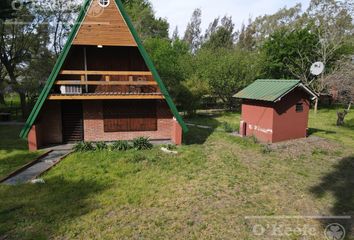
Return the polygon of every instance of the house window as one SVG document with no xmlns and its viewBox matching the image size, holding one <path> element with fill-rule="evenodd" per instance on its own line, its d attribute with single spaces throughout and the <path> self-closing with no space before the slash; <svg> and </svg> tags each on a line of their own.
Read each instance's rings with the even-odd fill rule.
<svg viewBox="0 0 354 240">
<path fill-rule="evenodd" d="M 138 101 L 103 101 L 104 132 L 118 132 L 141 131 L 157 131 L 156 101 L 152 100 L 146 100 L 142 101 L 136 100 Z"/>
<path fill-rule="evenodd" d="M 304 108 L 303 107 L 303 103 L 297 103 L 296 106 L 296 112 L 300 112 L 298 113 L 303 112 Z"/>
<path fill-rule="evenodd" d="M 98 0 L 100 6 L 102 7 L 106 7 L 110 4 L 110 0 Z"/>
</svg>

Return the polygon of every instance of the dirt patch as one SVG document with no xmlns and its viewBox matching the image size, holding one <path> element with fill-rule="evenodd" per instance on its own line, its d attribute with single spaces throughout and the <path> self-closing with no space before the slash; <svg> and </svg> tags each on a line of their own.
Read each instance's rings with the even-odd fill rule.
<svg viewBox="0 0 354 240">
<path fill-rule="evenodd" d="M 319 153 L 327 154 L 333 152 L 340 151 L 341 147 L 338 143 L 325 139 L 315 136 L 311 136 L 307 138 L 293 140 L 277 143 L 270 144 L 268 145 L 264 145 L 265 148 L 269 148 L 272 151 L 284 154 L 290 157 L 298 157 L 304 155 L 321 154 Z"/>
</svg>

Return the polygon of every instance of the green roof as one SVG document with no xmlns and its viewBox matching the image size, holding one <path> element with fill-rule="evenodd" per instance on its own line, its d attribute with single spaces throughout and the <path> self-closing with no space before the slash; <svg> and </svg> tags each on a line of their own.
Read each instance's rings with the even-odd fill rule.
<svg viewBox="0 0 354 240">
<path fill-rule="evenodd" d="M 85 0 L 78 17 L 76 22 L 60 55 L 39 97 L 20 134 L 20 138 L 26 138 L 31 128 L 38 116 L 40 111 L 44 104 L 52 88 L 72 45 L 72 43 L 86 15 L 86 10 L 90 5 L 93 0 Z M 121 0 L 114 0 L 119 9 L 133 36 L 133 37 L 137 44 L 139 50 L 149 69 L 152 73 L 155 80 L 156 80 L 161 91 L 174 116 L 182 128 L 184 132 L 189 131 L 185 123 L 179 113 L 173 101 L 159 75 L 151 59 L 143 46 L 141 41 L 129 17 L 124 9 L 123 5 Z"/>
<path fill-rule="evenodd" d="M 307 87 L 299 80 L 288 80 L 262 79 L 256 81 L 241 91 L 237 93 L 234 97 L 244 99 L 246 99 L 275 102 L 296 88 L 301 87 L 305 89 L 313 98 L 317 98 L 316 94 Z"/>
</svg>

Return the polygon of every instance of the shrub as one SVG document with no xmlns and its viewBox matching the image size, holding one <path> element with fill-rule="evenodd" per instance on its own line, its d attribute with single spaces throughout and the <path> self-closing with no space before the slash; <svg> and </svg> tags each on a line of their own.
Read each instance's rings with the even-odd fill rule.
<svg viewBox="0 0 354 240">
<path fill-rule="evenodd" d="M 273 151 L 271 145 L 269 144 L 265 145 L 263 145 L 261 149 L 261 152 L 264 154 L 269 154 Z"/>
<path fill-rule="evenodd" d="M 107 150 L 108 149 L 108 145 L 104 142 L 98 142 L 94 145 L 96 145 L 96 150 L 100 151 Z"/>
<path fill-rule="evenodd" d="M 230 133 L 234 132 L 235 130 L 229 123 L 225 122 L 224 123 L 223 121 L 222 126 L 225 132 Z"/>
<path fill-rule="evenodd" d="M 73 148 L 75 152 L 81 152 L 94 151 L 95 149 L 94 145 L 90 142 L 78 142 L 80 143 L 76 143 Z"/>
<path fill-rule="evenodd" d="M 133 140 L 133 145 L 134 149 L 139 150 L 147 150 L 152 149 L 153 145 L 150 141 L 149 138 L 143 137 L 138 137 Z"/>
<path fill-rule="evenodd" d="M 116 151 L 126 151 L 130 149 L 131 147 L 131 146 L 128 141 L 117 141 L 113 143 L 111 147 L 111 150 Z"/>
<path fill-rule="evenodd" d="M 172 150 L 176 150 L 177 148 L 177 146 L 173 144 L 168 144 L 167 147 L 167 149 L 171 151 Z"/>
</svg>

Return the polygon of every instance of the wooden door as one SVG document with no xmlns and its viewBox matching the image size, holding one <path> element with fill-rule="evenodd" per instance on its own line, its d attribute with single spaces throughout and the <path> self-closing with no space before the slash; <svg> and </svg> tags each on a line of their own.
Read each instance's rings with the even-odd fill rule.
<svg viewBox="0 0 354 240">
<path fill-rule="evenodd" d="M 63 142 L 66 143 L 82 141 L 84 140 L 83 127 L 83 117 L 82 102 L 80 101 L 63 101 L 62 104 L 62 126 Z"/>
</svg>

